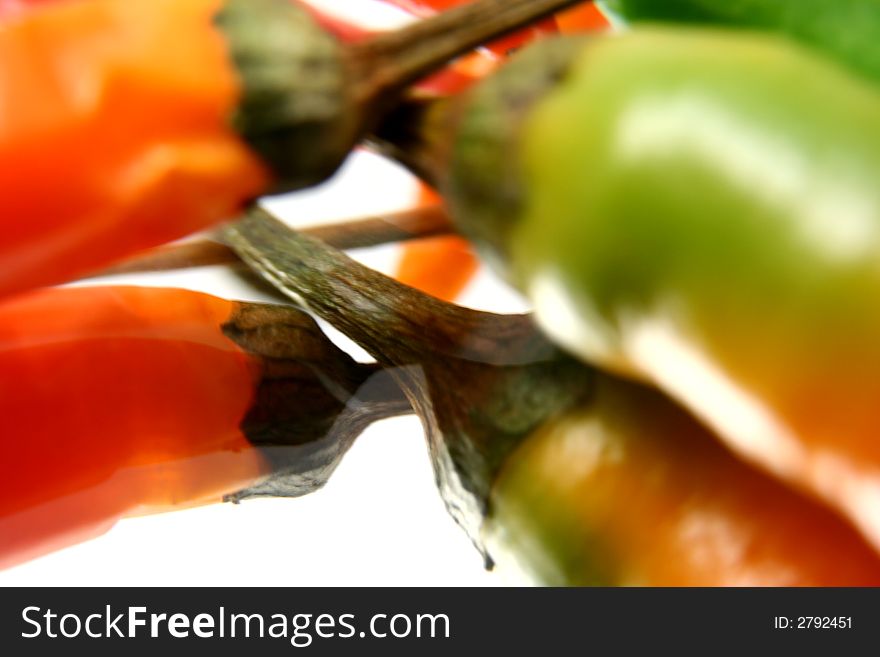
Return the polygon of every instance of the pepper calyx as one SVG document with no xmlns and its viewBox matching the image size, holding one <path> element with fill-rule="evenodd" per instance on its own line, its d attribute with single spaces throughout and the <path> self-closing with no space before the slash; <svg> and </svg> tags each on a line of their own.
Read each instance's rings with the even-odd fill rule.
<svg viewBox="0 0 880 657">
<path fill-rule="evenodd" d="M 315 491 L 326 483 L 349 448 L 366 427 L 377 420 L 412 412 L 409 403 L 388 373 L 378 366 L 358 363 L 331 342 L 309 315 L 294 307 L 240 302 L 222 328 L 224 334 L 248 353 L 261 365 L 253 402 L 240 424 L 241 432 L 269 464 L 269 475 L 248 488 L 226 496 L 225 500 L 235 502 L 254 497 L 298 497 Z"/>
<path fill-rule="evenodd" d="M 232 120 L 237 131 L 271 167 L 276 176 L 277 192 L 303 188 L 321 182 L 337 169 L 357 139 L 361 120 L 351 94 L 343 45 L 322 28 L 306 9 L 288 0 L 227 0 L 215 20 L 227 39 L 231 58 L 241 80 L 242 93 L 238 108 Z"/>
<path fill-rule="evenodd" d="M 520 142 L 525 123 L 534 107 L 567 73 L 575 57 L 588 38 L 568 37 L 542 41 L 524 49 L 497 72 L 478 85 L 466 96 L 464 108 L 458 110 L 453 148 L 450 156 L 449 173 L 441 185 L 449 202 L 450 212 L 458 228 L 481 249 L 483 255 L 503 271 L 502 263 L 507 261 L 507 236 L 519 216 L 525 203 Z"/>
</svg>

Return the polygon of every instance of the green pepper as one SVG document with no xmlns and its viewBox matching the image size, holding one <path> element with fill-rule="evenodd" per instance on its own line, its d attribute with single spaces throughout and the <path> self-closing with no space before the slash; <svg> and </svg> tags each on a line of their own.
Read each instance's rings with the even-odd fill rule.
<svg viewBox="0 0 880 657">
<path fill-rule="evenodd" d="M 786 34 L 803 43 L 816 48 L 845 65 L 880 82 L 880 2 L 874 0 L 605 0 L 601 4 L 615 18 L 635 24 L 647 21 L 718 25 L 774 31 Z"/>
<path fill-rule="evenodd" d="M 456 222 L 534 303 L 537 319 L 552 339 L 584 359 L 621 374 L 652 382 L 689 407 L 742 455 L 836 506 L 880 546 L 880 230 L 880 95 L 874 87 L 786 39 L 734 31 L 659 28 L 590 40 L 563 40 L 533 47 L 476 90 L 463 107 L 438 107 L 423 114 L 425 142 L 419 161 L 442 183 Z M 451 156 L 441 147 L 450 128 L 457 134 Z"/>
</svg>

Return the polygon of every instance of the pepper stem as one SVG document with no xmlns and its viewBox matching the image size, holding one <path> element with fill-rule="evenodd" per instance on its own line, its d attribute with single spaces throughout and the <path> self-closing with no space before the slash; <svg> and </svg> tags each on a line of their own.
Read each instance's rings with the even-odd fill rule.
<svg viewBox="0 0 880 657">
<path fill-rule="evenodd" d="M 332 343 L 309 315 L 294 307 L 240 302 L 222 329 L 225 334 L 261 364 L 260 378 L 252 404 L 240 426 L 242 432 L 271 465 L 271 474 L 249 488 L 227 496 L 228 502 L 263 496 L 292 497 L 308 494 L 324 485 L 359 434 L 374 421 L 413 412 L 410 403 L 388 371 L 378 364 L 358 363 Z"/>
<path fill-rule="evenodd" d="M 301 232 L 339 249 L 355 249 L 452 233 L 449 217 L 442 205 L 428 205 L 404 211 L 305 228 Z M 215 239 L 203 239 L 162 246 L 142 253 L 111 267 L 92 274 L 86 278 L 136 273 L 154 272 L 214 265 L 241 264 L 241 260 L 236 253 L 225 244 Z"/>
<path fill-rule="evenodd" d="M 500 315 L 472 310 L 441 301 L 360 264 L 336 249 L 312 237 L 293 230 L 261 208 L 253 207 L 243 219 L 225 230 L 224 239 L 243 261 L 285 294 L 328 321 L 363 347 L 380 362 L 396 365 L 423 362 L 428 355 L 492 364 L 510 365 L 544 359 L 549 351 L 548 343 L 537 337 L 530 317 L 523 315 Z"/>
<path fill-rule="evenodd" d="M 435 70 L 444 63 L 492 39 L 502 36 L 585 0 L 477 0 L 468 4 L 453 8 L 392 32 L 386 33 L 349 46 L 350 60 L 355 72 L 354 78 L 357 89 L 354 95 L 365 105 L 373 105 L 388 96 L 395 96 L 409 85 Z"/>
<path fill-rule="evenodd" d="M 354 44 L 343 44 L 325 31 L 301 5 L 285 0 L 225 0 L 216 21 L 227 37 L 230 55 L 242 81 L 242 93 L 233 122 L 237 130 L 274 170 L 278 191 L 299 189 L 321 182 L 336 170 L 356 143 L 380 121 L 383 114 L 393 106 L 408 85 L 485 41 L 503 35 L 555 11 L 576 4 L 580 0 L 482 0 L 429 17 L 413 25 Z"/>
<path fill-rule="evenodd" d="M 584 399 L 592 390 L 593 371 L 562 353 L 539 334 L 528 316 L 491 314 L 463 308 L 433 298 L 370 269 L 317 240 L 295 232 L 257 207 L 242 221 L 226 230 L 226 240 L 248 265 L 283 292 L 303 304 L 364 347 L 395 377 L 424 425 L 438 485 L 451 515 L 467 532 L 476 546 L 486 555 L 481 538 L 482 521 L 487 512 L 491 486 L 503 461 L 520 441 L 543 422 Z"/>
</svg>

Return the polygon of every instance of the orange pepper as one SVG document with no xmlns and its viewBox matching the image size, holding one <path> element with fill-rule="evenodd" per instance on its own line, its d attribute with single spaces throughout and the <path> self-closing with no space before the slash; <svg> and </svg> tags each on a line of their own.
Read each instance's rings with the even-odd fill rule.
<svg viewBox="0 0 880 657">
<path fill-rule="evenodd" d="M 398 264 L 395 277 L 402 282 L 443 300 L 452 301 L 458 296 L 478 269 L 479 263 L 472 249 L 467 241 L 457 236 L 442 236 L 416 240 L 405 244 Z M 441 203 L 435 192 L 422 185 L 419 204 L 426 205 Z"/>
<path fill-rule="evenodd" d="M 560 13 L 555 17 L 557 26 L 562 33 L 584 32 L 601 30 L 609 28 L 609 22 L 594 3 L 589 3 L 576 6 Z"/>
<path fill-rule="evenodd" d="M 235 215 L 244 202 L 260 193 L 268 183 L 267 171 L 228 124 L 239 96 L 239 84 L 221 33 L 211 24 L 221 0 L 79 0 L 7 16 L 0 25 L 0 98 L 15 99 L 0 106 L 0 221 L 3 227 L 0 242 L 0 296 L 61 281 L 100 267 L 131 252 L 166 242 Z"/>
<path fill-rule="evenodd" d="M 406 246 L 401 257 L 397 270 L 396 278 L 402 282 L 443 300 L 452 301 L 461 293 L 478 268 L 478 262 L 468 242 L 463 238 L 456 236 L 444 236 L 418 240 Z"/>
</svg>

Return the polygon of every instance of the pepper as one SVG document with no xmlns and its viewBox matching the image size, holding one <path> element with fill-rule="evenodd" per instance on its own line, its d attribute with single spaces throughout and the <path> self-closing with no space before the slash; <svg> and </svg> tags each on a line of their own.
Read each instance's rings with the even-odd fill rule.
<svg viewBox="0 0 880 657">
<path fill-rule="evenodd" d="M 619 20 L 637 25 L 643 22 L 665 22 L 698 25 L 702 24 L 765 30 L 784 34 L 825 54 L 876 82 L 880 80 L 880 4 L 872 0 L 738 0 L 734 2 L 718 2 L 708 0 L 602 0 L 602 7 Z"/>
<path fill-rule="evenodd" d="M 421 239 L 405 246 L 397 267 L 396 278 L 406 284 L 428 293 L 442 300 L 451 301 L 461 294 L 473 277 L 478 268 L 478 262 L 469 243 L 459 236 L 445 236 Z"/>
<path fill-rule="evenodd" d="M 0 23 L 0 97 L 6 98 L 0 118 L 0 212 L 4 234 L 0 244 L 0 296 L 71 279 L 132 253 L 168 241 L 237 215 L 248 202 L 271 189 L 295 189 L 324 180 L 339 166 L 365 130 L 409 84 L 492 35 L 518 26 L 573 0 L 507 3 L 497 14 L 486 14 L 497 0 L 485 0 L 453 15 L 445 15 L 344 48 L 298 4 L 280 0 L 84 0 L 51 3 L 6 15 Z"/>
<path fill-rule="evenodd" d="M 655 383 L 690 408 L 743 456 L 838 508 L 880 547 L 880 447 L 876 433 L 880 387 L 880 310 L 874 302 L 880 292 L 880 130 L 880 96 L 872 85 L 788 41 L 771 36 L 718 30 L 646 29 L 608 38 L 560 40 L 537 45 L 475 91 L 457 124 L 442 106 L 424 115 L 422 162 L 432 152 L 435 175 L 443 180 L 453 218 L 534 303 L 537 319 L 551 337 L 580 357 L 622 374 Z M 456 140 L 451 157 L 442 143 L 456 124 Z"/>
<path fill-rule="evenodd" d="M 397 280 L 444 300 L 452 301 L 462 292 L 478 269 L 478 262 L 468 242 L 458 235 L 450 236 L 433 236 L 412 241 L 404 245 L 395 276 Z M 421 186 L 419 204 L 428 206 L 435 205 L 439 207 L 441 202 L 436 193 L 425 186 Z"/>
<path fill-rule="evenodd" d="M 110 0 L 60 2 L 24 12 L 0 23 L 0 96 L 9 99 L 0 118 L 0 211 L 4 232 L 0 245 L 0 296 L 65 279 L 138 249 L 168 241 L 235 214 L 243 201 L 259 193 L 268 182 L 268 171 L 227 124 L 240 92 L 220 34 L 210 26 L 212 17 L 221 6 L 219 0 L 117 2 Z"/>
<path fill-rule="evenodd" d="M 605 30 L 609 28 L 609 22 L 595 2 L 590 3 L 578 6 L 562 12 L 555 17 L 559 31 L 564 34 L 583 32 L 589 32 Z"/>
<path fill-rule="evenodd" d="M 47 289 L 23 295 L 0 306 L 0 435 L 3 439 L 0 475 L 5 490 L 0 499 L 0 569 L 104 532 L 121 517 L 229 499 L 238 500 L 260 495 L 289 496 L 305 494 L 322 486 L 359 432 L 373 420 L 409 411 L 409 405 L 377 367 L 357 364 L 331 344 L 307 315 L 290 307 L 237 303 L 190 291 L 127 287 Z"/>
<path fill-rule="evenodd" d="M 838 516 L 732 456 L 705 428 L 659 392 L 598 373 L 590 401 L 537 428 L 507 459 L 494 484 L 484 534 L 490 550 L 507 568 L 548 585 L 670 586 L 876 586 L 880 580 L 880 560 L 875 552 Z"/>
<path fill-rule="evenodd" d="M 314 239 L 293 232 L 258 209 L 226 232 L 230 244 L 255 271 L 348 335 L 389 368 L 424 423 L 439 486 L 449 510 L 491 562 L 520 564 L 539 583 L 561 585 L 877 585 L 880 581 L 880 558 L 854 529 L 828 509 L 732 456 L 702 425 L 660 393 L 594 370 L 554 347 L 536 329 L 528 316 L 507 316 L 478 312 L 438 301 L 368 269 Z"/>
</svg>

